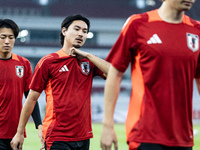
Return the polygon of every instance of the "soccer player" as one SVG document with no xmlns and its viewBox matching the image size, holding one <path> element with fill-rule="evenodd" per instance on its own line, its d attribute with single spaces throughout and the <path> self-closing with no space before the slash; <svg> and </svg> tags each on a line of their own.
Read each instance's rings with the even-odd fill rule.
<svg viewBox="0 0 200 150">
<path fill-rule="evenodd" d="M 11 52 L 13 48 L 14 44 L 19 32 L 19 29 L 17 25 L 13 20 L 7 19 L 0 19 L 0 67 L 1 65 L 0 72 L 0 150 L 12 150 L 10 144 L 11 139 L 13 138 L 16 132 L 22 107 L 23 92 L 26 98 L 29 91 L 29 85 L 31 81 L 32 76 L 32 72 L 30 62 L 25 58 L 17 55 Z M 42 124 L 38 104 L 36 104 L 35 108 L 32 114 L 36 126 L 39 130 L 39 135 L 42 135 Z"/>
<path fill-rule="evenodd" d="M 193 80 L 196 78 L 199 85 L 200 73 L 200 62 L 199 58 L 200 51 L 199 47 L 200 27 L 200 23 L 185 15 L 184 12 L 190 9 L 196 0 L 164 0 L 160 8 L 155 10 L 140 14 L 130 16 L 124 25 L 118 38 L 111 51 L 106 59 L 112 64 L 109 71 L 105 87 L 105 110 L 103 122 L 103 127 L 101 139 L 101 148 L 104 150 L 110 150 L 113 142 L 116 150 L 118 149 L 116 134 L 114 130 L 113 114 L 120 89 L 120 84 L 123 74 L 131 61 L 131 72 L 132 88 L 131 95 L 126 122 L 126 131 L 127 141 L 130 150 L 192 150 L 193 142 L 192 107 Z"/>
<path fill-rule="evenodd" d="M 11 143 L 13 149 L 16 150 L 17 144 L 21 149 L 24 137 L 23 133 L 25 126 L 36 102 L 42 91 L 45 90 L 47 103 L 46 108 L 46 115 L 43 124 L 43 133 L 45 144 L 45 150 L 54 150 L 63 149 L 72 150 L 76 149 L 85 150 L 89 150 L 89 139 L 93 137 L 91 125 L 91 97 L 92 81 L 94 76 L 106 77 L 110 64 L 104 60 L 84 51 L 78 50 L 85 42 L 87 38 L 87 33 L 89 32 L 90 22 L 88 19 L 80 15 L 73 15 L 65 18 L 62 23 L 61 26 L 60 42 L 63 47 L 58 51 L 42 58 L 38 63 L 35 69 L 34 75 L 30 86 L 31 90 L 21 114 L 17 132 Z"/>
</svg>

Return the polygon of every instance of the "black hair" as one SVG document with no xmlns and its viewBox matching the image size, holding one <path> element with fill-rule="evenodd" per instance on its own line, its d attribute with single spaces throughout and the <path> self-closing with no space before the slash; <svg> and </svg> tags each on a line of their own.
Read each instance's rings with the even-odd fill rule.
<svg viewBox="0 0 200 150">
<path fill-rule="evenodd" d="M 90 21 L 85 17 L 84 17 L 81 15 L 73 15 L 66 17 L 63 21 L 61 25 L 61 31 L 62 29 L 64 26 L 67 30 L 68 28 L 72 23 L 73 21 L 77 20 L 81 20 L 85 22 L 87 24 L 88 28 L 88 33 L 89 31 L 90 25 Z M 62 31 L 60 34 L 60 43 L 63 47 L 64 41 L 64 37 L 62 33 Z"/>
<path fill-rule="evenodd" d="M 0 19 L 0 28 L 8 28 L 12 29 L 12 30 L 14 34 L 15 39 L 16 39 L 19 33 L 19 29 L 18 26 L 13 20 L 9 19 Z"/>
</svg>

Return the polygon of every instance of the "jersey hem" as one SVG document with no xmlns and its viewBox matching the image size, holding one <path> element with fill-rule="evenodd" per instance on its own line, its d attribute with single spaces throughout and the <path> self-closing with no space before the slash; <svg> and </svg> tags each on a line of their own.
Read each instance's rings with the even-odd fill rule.
<svg viewBox="0 0 200 150">
<path fill-rule="evenodd" d="M 194 146 L 194 143 L 192 142 L 187 142 L 187 144 L 185 143 L 173 143 L 171 142 L 169 143 L 157 141 L 153 140 L 155 141 L 149 140 L 133 140 L 133 142 L 142 143 L 147 143 L 160 144 L 165 146 L 176 147 L 190 147 Z M 130 142 L 132 141 L 128 141 L 126 142 Z"/>
<path fill-rule="evenodd" d="M 68 141 L 66 142 L 75 141 L 80 141 L 89 139 L 93 138 L 93 134 L 92 136 L 80 138 L 65 138 L 61 137 L 55 138 L 51 138 L 48 140 L 49 139 L 44 140 L 48 142 L 61 141 Z"/>
</svg>

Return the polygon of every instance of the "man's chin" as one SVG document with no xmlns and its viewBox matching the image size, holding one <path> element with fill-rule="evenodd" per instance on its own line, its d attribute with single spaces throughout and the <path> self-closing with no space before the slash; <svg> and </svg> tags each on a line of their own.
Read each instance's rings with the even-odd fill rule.
<svg viewBox="0 0 200 150">
<path fill-rule="evenodd" d="M 82 47 L 80 46 L 82 45 L 74 44 L 73 47 L 78 48 Z"/>
</svg>

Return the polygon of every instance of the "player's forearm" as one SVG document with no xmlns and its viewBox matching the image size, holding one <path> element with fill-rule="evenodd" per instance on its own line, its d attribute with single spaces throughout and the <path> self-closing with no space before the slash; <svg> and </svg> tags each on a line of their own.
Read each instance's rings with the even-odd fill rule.
<svg viewBox="0 0 200 150">
<path fill-rule="evenodd" d="M 200 78 L 195 78 L 197 88 L 199 95 L 200 93 Z"/>
<path fill-rule="evenodd" d="M 88 53 L 87 56 L 88 59 L 96 66 L 105 74 L 103 75 L 107 77 L 108 72 L 110 65 L 110 63 L 92 54 Z"/>
<path fill-rule="evenodd" d="M 36 129 L 38 129 L 38 126 L 41 125 L 42 125 L 41 117 L 39 107 L 39 105 L 37 101 L 36 102 L 35 106 L 31 115 L 34 121 Z"/>
<path fill-rule="evenodd" d="M 18 133 L 23 134 L 24 132 L 25 127 L 32 112 L 34 104 L 33 106 L 33 103 L 29 102 L 28 99 L 27 99 L 23 107 L 20 117 L 20 119 L 17 131 Z"/>
<path fill-rule="evenodd" d="M 116 103 L 120 90 L 120 85 L 123 74 L 123 73 L 119 71 L 116 69 L 111 65 L 106 82 L 105 86 L 104 95 L 105 100 L 104 103 L 104 115 L 103 124 L 109 126 L 113 126 L 114 123 L 113 120 L 114 111 Z"/>
<path fill-rule="evenodd" d="M 39 106 L 38 102 L 36 102 L 35 106 L 31 115 L 34 121 L 36 129 L 38 129 L 38 126 L 41 125 L 42 125 L 41 117 L 40 113 Z M 29 97 L 28 96 L 29 90 L 24 92 L 25 98 Z"/>
<path fill-rule="evenodd" d="M 26 100 L 22 109 L 19 122 L 17 132 L 20 134 L 24 134 L 25 127 L 32 112 L 34 108 L 36 102 L 40 94 L 36 92 L 36 94 L 34 91 L 30 91 L 30 92 Z"/>
</svg>

